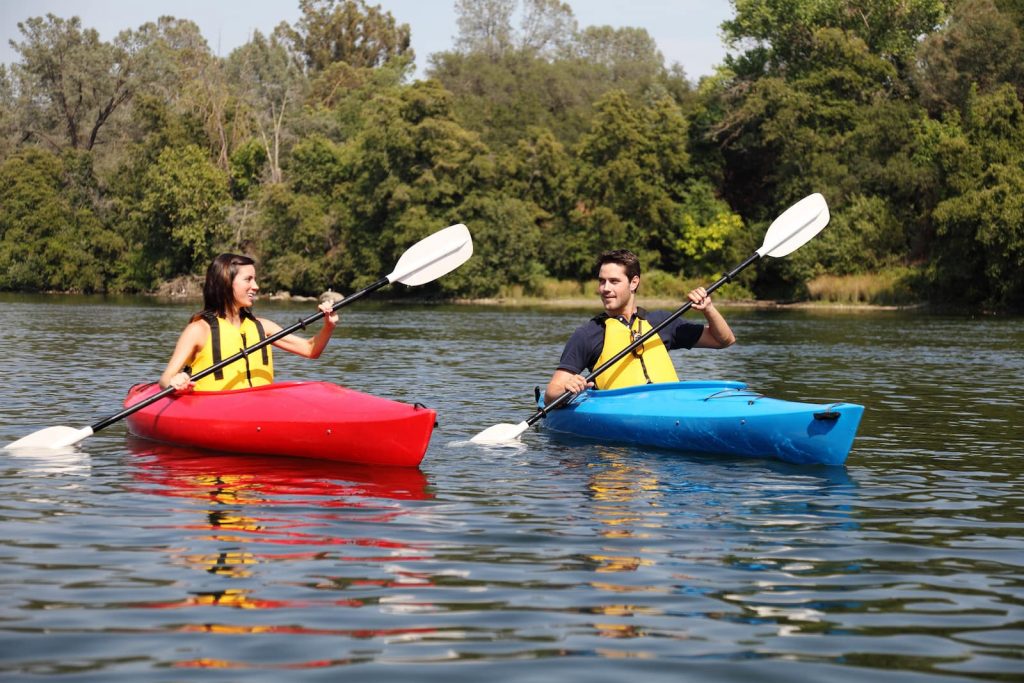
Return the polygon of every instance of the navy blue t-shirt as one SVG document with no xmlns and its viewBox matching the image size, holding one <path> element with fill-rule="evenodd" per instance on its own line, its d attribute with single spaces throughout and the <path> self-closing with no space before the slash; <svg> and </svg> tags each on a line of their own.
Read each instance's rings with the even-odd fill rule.
<svg viewBox="0 0 1024 683">
<path fill-rule="evenodd" d="M 575 330 L 565 345 L 557 368 L 576 374 L 582 374 L 584 369 L 593 369 L 603 349 L 605 332 L 605 316 L 597 316 Z M 690 322 L 677 318 L 657 333 L 667 349 L 690 348 L 697 342 L 704 330 L 704 324 Z M 672 314 L 667 311 L 653 311 L 649 313 L 638 307 L 638 314 L 655 328 Z M 625 318 L 619 316 L 619 320 L 626 324 Z"/>
</svg>

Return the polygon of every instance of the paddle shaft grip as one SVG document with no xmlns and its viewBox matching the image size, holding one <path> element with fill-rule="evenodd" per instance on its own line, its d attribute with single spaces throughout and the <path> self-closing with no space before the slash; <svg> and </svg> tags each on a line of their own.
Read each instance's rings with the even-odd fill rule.
<svg viewBox="0 0 1024 683">
<path fill-rule="evenodd" d="M 268 337 L 249 347 L 245 348 L 233 355 L 198 372 L 191 377 L 193 381 L 207 376 L 228 365 L 244 358 L 256 351 L 299 330 L 320 319 L 324 316 L 324 311 L 318 312 Z M 169 387 L 113 415 L 107 417 L 90 426 L 94 433 L 177 391 L 174 387 Z M 390 280 L 385 277 L 375 282 L 367 287 L 344 298 L 332 306 L 332 312 L 337 310 L 388 284 Z"/>
<path fill-rule="evenodd" d="M 590 373 L 585 379 L 590 382 L 635 349 L 686 312 L 692 307 L 692 301 L 687 301 L 684 305 L 672 313 L 669 317 L 640 337 Z M 756 252 L 738 266 L 724 275 L 718 280 L 706 288 L 708 295 L 731 280 L 744 269 L 762 257 Z M 557 408 L 568 402 L 576 394 L 566 391 L 551 403 L 538 410 L 526 423 L 531 426 L 553 409 Z"/>
</svg>

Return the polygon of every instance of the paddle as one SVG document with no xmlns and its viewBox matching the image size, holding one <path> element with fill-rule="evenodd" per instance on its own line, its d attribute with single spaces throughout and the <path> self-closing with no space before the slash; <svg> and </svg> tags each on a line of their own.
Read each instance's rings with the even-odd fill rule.
<svg viewBox="0 0 1024 683">
<path fill-rule="evenodd" d="M 369 286 L 346 297 L 332 306 L 332 310 L 337 310 L 395 281 L 412 287 L 432 281 L 450 272 L 467 261 L 473 253 L 472 239 L 468 229 L 461 223 L 441 230 L 425 238 L 411 247 L 401 256 L 392 272 Z M 90 426 L 79 429 L 62 426 L 47 427 L 8 444 L 6 449 L 33 448 L 58 449 L 73 445 L 96 432 L 175 392 L 172 386 Z M 192 380 L 198 380 L 322 318 L 326 314 L 318 312 L 193 375 Z"/>
<path fill-rule="evenodd" d="M 821 194 L 816 193 L 806 197 L 788 209 L 774 220 L 766 233 L 762 246 L 746 260 L 706 289 L 709 295 L 757 260 L 766 256 L 777 257 L 785 256 L 799 248 L 820 232 L 829 221 L 829 211 L 825 200 Z M 531 426 L 551 411 L 563 405 L 576 395 L 567 391 L 525 421 L 518 424 L 503 423 L 492 426 L 473 437 L 470 441 L 480 444 L 500 444 L 515 441 Z M 640 337 L 613 357 L 590 373 L 585 379 L 590 382 L 633 350 L 691 308 L 692 302 L 688 301 L 664 321 Z"/>
</svg>

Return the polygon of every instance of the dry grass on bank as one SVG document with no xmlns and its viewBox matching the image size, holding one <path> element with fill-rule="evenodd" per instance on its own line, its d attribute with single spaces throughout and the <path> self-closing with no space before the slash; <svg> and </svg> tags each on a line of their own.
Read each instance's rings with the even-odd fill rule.
<svg viewBox="0 0 1024 683">
<path fill-rule="evenodd" d="M 502 286 L 494 300 L 504 303 L 523 303 L 579 305 L 598 305 L 597 285 L 593 279 L 583 282 L 545 278 L 539 285 L 528 291 L 521 285 Z M 656 270 L 643 273 L 639 293 L 643 305 L 663 304 L 684 301 L 688 292 L 699 286 L 705 286 L 715 278 L 710 277 L 704 278 L 681 279 L 676 275 Z M 754 297 L 750 291 L 737 283 L 729 283 L 720 288 L 715 295 L 716 300 L 723 302 L 752 301 Z"/>
<path fill-rule="evenodd" d="M 845 276 L 823 275 L 813 279 L 807 283 L 809 298 L 814 301 L 843 304 L 894 305 L 905 305 L 915 303 L 916 299 L 912 290 L 911 281 L 915 274 L 911 269 L 895 269 L 873 274 L 849 275 Z"/>
</svg>

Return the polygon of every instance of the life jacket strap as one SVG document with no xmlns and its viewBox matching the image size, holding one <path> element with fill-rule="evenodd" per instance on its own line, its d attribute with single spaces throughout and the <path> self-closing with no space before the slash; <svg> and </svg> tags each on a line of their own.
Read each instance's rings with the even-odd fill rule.
<svg viewBox="0 0 1024 683">
<path fill-rule="evenodd" d="M 252 313 L 250 309 L 242 309 L 242 317 L 251 319 L 256 327 L 258 334 L 258 341 L 262 342 L 266 337 L 265 331 L 262 324 Z M 264 345 L 261 350 L 263 364 L 265 365 L 269 364 L 268 346 Z"/>
<path fill-rule="evenodd" d="M 202 318 L 207 322 L 211 330 L 211 344 L 213 365 L 219 364 L 222 359 L 220 334 L 219 325 L 216 315 L 208 311 L 202 314 Z M 223 369 L 217 369 L 214 373 L 215 380 L 223 380 Z"/>
</svg>

